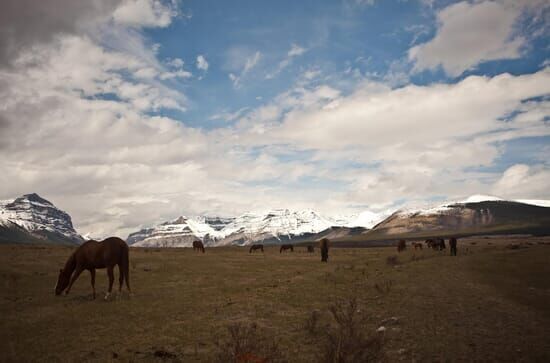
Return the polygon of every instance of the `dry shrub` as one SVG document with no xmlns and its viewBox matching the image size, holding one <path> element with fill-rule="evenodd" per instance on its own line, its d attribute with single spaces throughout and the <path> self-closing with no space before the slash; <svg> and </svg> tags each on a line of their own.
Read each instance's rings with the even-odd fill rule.
<svg viewBox="0 0 550 363">
<path fill-rule="evenodd" d="M 393 285 L 393 281 L 391 280 L 384 280 L 383 282 L 377 283 L 374 284 L 374 288 L 380 293 L 383 294 L 387 294 L 390 292 Z"/>
<path fill-rule="evenodd" d="M 321 315 L 320 311 L 318 310 L 313 310 L 310 315 L 306 320 L 304 326 L 305 329 L 307 333 L 311 335 L 315 335 L 317 333 L 319 326 L 319 322 Z"/>
<path fill-rule="evenodd" d="M 319 355 L 318 360 L 320 362 L 334 363 L 369 362 L 380 360 L 382 353 L 382 337 L 376 334 L 370 335 L 365 334 L 365 318 L 360 315 L 356 299 L 352 299 L 335 304 L 329 307 L 329 311 L 334 323 L 328 326 L 322 337 L 323 348 Z"/>
<path fill-rule="evenodd" d="M 386 259 L 386 264 L 390 266 L 395 266 L 399 264 L 398 257 L 397 255 L 391 255 L 393 256 L 388 256 Z"/>
<path fill-rule="evenodd" d="M 255 323 L 247 324 L 238 323 L 227 326 L 228 335 L 225 340 L 216 342 L 217 350 L 216 354 L 214 358 L 214 362 L 225 363 L 268 363 L 285 362 L 287 361 L 281 351 L 278 342 L 274 341 L 266 334 L 260 331 Z"/>
</svg>

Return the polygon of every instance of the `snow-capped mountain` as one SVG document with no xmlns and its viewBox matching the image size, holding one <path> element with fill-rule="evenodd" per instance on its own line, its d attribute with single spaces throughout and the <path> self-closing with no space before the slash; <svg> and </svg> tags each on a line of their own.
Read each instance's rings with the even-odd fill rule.
<svg viewBox="0 0 550 363">
<path fill-rule="evenodd" d="M 29 241 L 34 240 L 42 240 L 47 242 L 68 243 L 79 243 L 84 240 L 75 230 L 72 224 L 71 217 L 65 212 L 57 208 L 50 202 L 33 193 L 24 195 L 13 200 L 8 200 L 0 201 L 0 239 L 12 242 L 25 242 L 26 237 Z"/>
<path fill-rule="evenodd" d="M 199 217 L 189 218 L 182 216 L 172 221 L 163 223 L 153 228 L 143 229 L 128 236 L 127 241 L 129 244 L 137 247 L 191 247 L 193 241 L 199 239 L 208 244 L 225 236 L 221 231 L 233 220 L 229 218 L 211 217 Z"/>
<path fill-rule="evenodd" d="M 246 213 L 238 217 L 231 223 L 220 231 L 225 235 L 223 239 L 217 242 L 217 245 L 226 245 L 231 244 L 246 245 L 258 241 L 273 242 L 291 240 L 298 236 L 307 236 L 319 233 L 333 226 L 335 222 L 324 217 L 312 210 L 293 211 L 286 209 L 276 209 L 261 213 Z"/>
<path fill-rule="evenodd" d="M 246 213 L 236 218 L 202 217 L 187 218 L 182 216 L 173 221 L 164 223 L 153 228 L 143 229 L 128 236 L 128 243 L 134 246 L 143 247 L 189 247 L 195 239 L 200 239 L 208 246 L 218 246 L 235 244 L 240 245 L 245 245 L 260 241 L 276 243 L 280 241 L 292 240 L 298 237 L 310 236 L 334 226 L 335 222 L 311 210 L 293 211 L 286 209 L 275 209 L 261 213 Z"/>
</svg>

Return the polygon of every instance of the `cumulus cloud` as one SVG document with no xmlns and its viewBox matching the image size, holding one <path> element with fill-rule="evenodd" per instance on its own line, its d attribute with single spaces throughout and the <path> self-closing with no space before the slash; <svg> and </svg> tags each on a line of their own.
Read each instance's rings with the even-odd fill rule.
<svg viewBox="0 0 550 363">
<path fill-rule="evenodd" d="M 428 42 L 414 46 L 409 51 L 408 57 L 414 64 L 414 71 L 421 71 L 427 69 L 434 69 L 441 66 L 448 75 L 457 76 L 483 62 L 493 60 L 518 58 L 525 43 L 525 38 L 514 33 L 514 27 L 523 9 L 521 3 L 509 2 L 486 1 L 469 3 L 465 1 L 448 6 L 437 13 L 437 19 L 438 25 L 435 37 Z"/>
<path fill-rule="evenodd" d="M 117 8 L 116 8 L 112 16 L 115 22 L 124 25 L 136 27 L 167 27 L 171 22 L 173 17 L 177 15 L 176 7 L 172 4 L 166 3 L 156 0 L 126 0 Z"/>
<path fill-rule="evenodd" d="M 41 1 L 25 0 L 6 0 L 1 3 L 0 20 L 0 66 L 9 64 L 18 56 L 20 51 L 39 44 L 51 41 L 59 34 L 71 34 L 80 33 L 102 21 L 106 20 L 121 1 L 101 0 L 94 1 L 76 0 L 45 0 Z"/>
<path fill-rule="evenodd" d="M 196 65 L 199 70 L 207 71 L 209 67 L 209 65 L 206 59 L 203 55 L 198 55 L 196 61 Z"/>
<path fill-rule="evenodd" d="M 550 192 L 548 188 L 548 184 L 550 180 L 550 167 L 543 165 L 535 165 L 531 166 L 523 164 L 516 164 L 507 169 L 499 180 L 495 184 L 492 191 L 497 195 L 518 199 L 522 198 L 527 199 L 550 199 Z"/>
</svg>

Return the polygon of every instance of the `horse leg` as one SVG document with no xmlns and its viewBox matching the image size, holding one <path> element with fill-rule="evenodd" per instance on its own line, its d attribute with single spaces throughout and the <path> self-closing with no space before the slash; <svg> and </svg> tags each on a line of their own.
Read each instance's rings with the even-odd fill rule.
<svg viewBox="0 0 550 363">
<path fill-rule="evenodd" d="M 77 266 L 73 275 L 70 280 L 69 285 L 66 291 L 66 295 L 67 294 L 69 293 L 71 288 L 73 284 L 79 276 L 83 270 L 80 266 Z"/>
<path fill-rule="evenodd" d="M 109 281 L 109 286 L 108 291 L 105 297 L 105 299 L 106 301 L 109 297 L 112 291 L 112 287 L 114 282 L 114 277 L 113 266 L 108 266 L 107 269 Z"/>
<path fill-rule="evenodd" d="M 91 278 L 91 282 L 93 293 L 93 299 L 97 298 L 96 297 L 95 282 L 95 269 L 93 268 L 91 269 L 90 270 Z"/>
<path fill-rule="evenodd" d="M 121 293 L 124 279 L 124 272 L 121 264 L 119 264 L 119 293 Z"/>
</svg>

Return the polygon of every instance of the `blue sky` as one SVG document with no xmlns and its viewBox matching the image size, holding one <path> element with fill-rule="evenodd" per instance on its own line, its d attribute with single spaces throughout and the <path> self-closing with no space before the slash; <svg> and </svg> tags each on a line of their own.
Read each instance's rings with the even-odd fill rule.
<svg viewBox="0 0 550 363">
<path fill-rule="evenodd" d="M 51 0 L 29 5 L 13 0 L 0 14 L 0 96 L 5 101 L 0 113 L 0 167 L 7 172 L 0 176 L 0 199 L 37 191 L 71 213 L 79 230 L 99 234 L 121 234 L 181 215 L 215 214 L 227 216 L 267 208 L 312 208 L 328 215 L 356 214 L 366 210 L 382 212 L 405 206 L 462 198 L 472 194 L 491 194 L 511 199 L 549 199 L 550 165 L 550 5 L 544 0 L 452 1 L 405 0 L 261 1 L 126 0 L 85 2 L 68 2 L 53 13 Z"/>
<path fill-rule="evenodd" d="M 410 48 L 433 38 L 437 28 L 436 13 L 453 2 L 434 2 L 430 7 L 420 1 L 380 1 L 372 3 L 357 1 L 283 1 L 269 2 L 247 1 L 230 2 L 210 1 L 190 1 L 179 4 L 181 13 L 169 27 L 149 29 L 143 31 L 150 41 L 159 45 L 158 57 L 162 59 L 181 58 L 190 72 L 194 70 L 197 55 L 203 55 L 210 65 L 207 72 L 195 72 L 194 77 L 180 87 L 190 98 L 188 111 L 179 117 L 185 122 L 200 127 L 216 127 L 220 123 L 208 118 L 223 112 L 235 112 L 243 108 L 257 106 L 289 88 L 307 70 L 316 70 L 328 78 L 326 83 L 346 88 L 346 70 L 353 69 L 365 74 L 383 76 L 391 72 L 393 66 L 404 72 L 410 71 L 411 65 L 403 62 Z M 449 76 L 438 68 L 409 75 L 408 83 L 422 85 L 438 82 L 456 82 L 470 75 L 482 75 L 491 76 L 506 72 L 513 74 L 523 74 L 537 71 L 548 57 L 548 36 L 531 37 L 528 32 L 533 25 L 544 28 L 544 24 L 526 19 L 519 19 L 512 34 L 533 38 L 522 48 L 522 56 L 515 59 L 498 59 L 480 63 L 457 76 Z M 229 73 L 239 73 L 247 57 L 251 57 L 260 51 L 260 59 L 252 71 L 244 78 L 237 89 L 229 78 Z M 293 45 L 305 49 L 303 54 L 293 57 L 289 64 L 272 78 L 266 79 L 269 74 L 276 72 L 280 63 L 288 58 L 288 53 Z"/>
</svg>

